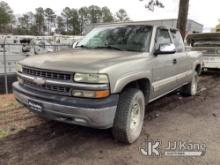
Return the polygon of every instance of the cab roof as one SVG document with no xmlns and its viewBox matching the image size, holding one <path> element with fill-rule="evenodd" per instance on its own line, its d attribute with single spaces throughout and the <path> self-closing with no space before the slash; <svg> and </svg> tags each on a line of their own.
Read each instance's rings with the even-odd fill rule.
<svg viewBox="0 0 220 165">
<path fill-rule="evenodd" d="M 125 26 L 136 26 L 134 25 L 138 26 L 139 24 L 139 26 L 143 25 L 147 26 L 158 27 L 165 28 L 163 29 L 177 30 L 177 29 L 164 26 L 152 24 L 147 22 L 141 21 L 139 22 L 126 22 L 120 23 L 122 22 L 118 23 L 103 24 L 97 24 L 98 26 L 96 27 L 110 27 Z"/>
</svg>

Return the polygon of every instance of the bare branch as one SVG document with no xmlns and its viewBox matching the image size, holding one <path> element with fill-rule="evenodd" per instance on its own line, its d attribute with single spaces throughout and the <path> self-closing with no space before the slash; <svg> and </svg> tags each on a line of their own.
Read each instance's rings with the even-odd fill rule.
<svg viewBox="0 0 220 165">
<path fill-rule="evenodd" d="M 147 0 L 149 1 L 145 4 L 145 8 L 153 12 L 155 7 L 162 8 L 164 8 L 165 7 L 163 3 L 159 0 Z M 142 2 L 143 1 L 145 0 L 138 0 Z"/>
</svg>

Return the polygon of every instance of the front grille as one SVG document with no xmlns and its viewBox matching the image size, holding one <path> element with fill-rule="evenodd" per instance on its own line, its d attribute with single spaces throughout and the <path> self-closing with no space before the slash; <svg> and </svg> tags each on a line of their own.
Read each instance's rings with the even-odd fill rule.
<svg viewBox="0 0 220 165">
<path fill-rule="evenodd" d="M 214 55 L 215 56 L 220 54 L 220 50 L 216 48 L 210 48 L 206 47 L 202 48 L 204 47 L 198 48 L 194 47 L 192 50 L 198 51 L 202 51 L 204 55 Z"/>
<path fill-rule="evenodd" d="M 33 68 L 23 67 L 23 73 L 29 75 L 39 77 L 41 77 L 54 80 L 66 81 L 70 81 L 71 80 L 71 76 L 70 72 L 69 74 L 57 72 L 44 70 L 38 69 Z"/>
<path fill-rule="evenodd" d="M 209 49 L 205 50 L 204 54 L 217 54 L 217 53 L 216 49 Z"/>
<path fill-rule="evenodd" d="M 38 85 L 31 81 L 27 80 L 23 80 L 24 85 L 26 85 L 26 86 L 35 90 L 41 91 L 44 92 L 53 93 L 55 94 L 68 95 L 69 97 L 70 93 L 70 89 L 71 91 L 70 87 L 67 87 L 52 85 L 47 84 L 43 85 Z"/>
</svg>

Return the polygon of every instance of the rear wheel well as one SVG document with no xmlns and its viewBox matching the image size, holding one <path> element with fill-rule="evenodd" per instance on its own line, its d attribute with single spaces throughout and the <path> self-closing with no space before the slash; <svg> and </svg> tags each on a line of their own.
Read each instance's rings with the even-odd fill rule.
<svg viewBox="0 0 220 165">
<path fill-rule="evenodd" d="M 150 95 L 150 81 L 147 79 L 138 79 L 140 80 L 136 80 L 129 83 L 123 88 L 122 92 L 127 89 L 129 88 L 133 88 L 140 89 L 143 93 L 145 97 L 145 102 L 148 103 Z"/>
</svg>

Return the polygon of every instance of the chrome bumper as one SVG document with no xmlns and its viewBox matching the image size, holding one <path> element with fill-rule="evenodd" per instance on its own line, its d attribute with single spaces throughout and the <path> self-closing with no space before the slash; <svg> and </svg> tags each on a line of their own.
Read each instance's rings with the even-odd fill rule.
<svg viewBox="0 0 220 165">
<path fill-rule="evenodd" d="M 217 69 L 220 69 L 220 62 L 204 62 L 204 64 L 203 68 Z"/>
</svg>

